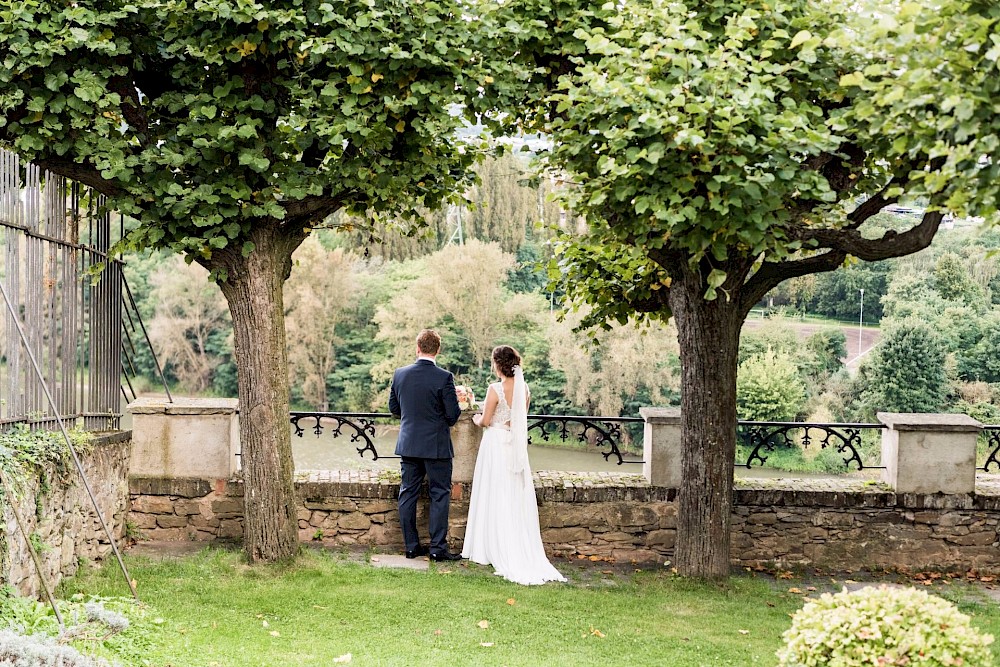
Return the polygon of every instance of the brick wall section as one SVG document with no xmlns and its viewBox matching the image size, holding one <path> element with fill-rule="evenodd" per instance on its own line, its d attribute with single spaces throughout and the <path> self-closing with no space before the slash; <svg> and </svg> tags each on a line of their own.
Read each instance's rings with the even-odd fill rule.
<svg viewBox="0 0 1000 667">
<path fill-rule="evenodd" d="M 31 480 L 17 506 L 30 534 L 35 534 L 41 547 L 39 554 L 47 581 L 54 588 L 64 576 L 71 576 L 77 571 L 81 559 L 98 560 L 110 554 L 111 546 L 94 511 L 92 502 L 75 468 L 72 464 L 63 482 L 50 473 L 48 489 L 43 492 L 38 479 Z M 118 541 L 124 535 L 128 490 L 127 482 L 130 444 L 130 432 L 117 432 L 112 434 L 98 435 L 92 446 L 80 454 L 81 463 L 105 519 Z M 21 594 L 36 597 L 43 592 L 26 543 L 19 530 L 12 510 L 5 500 L 0 501 L 0 583 L 14 585 Z"/>
<path fill-rule="evenodd" d="M 835 569 L 870 567 L 940 568 L 1000 573 L 998 525 L 1000 518 L 1000 476 L 980 477 L 975 495 L 931 495 L 895 494 L 879 484 L 857 480 L 758 480 L 737 482 L 732 539 L 733 565 L 807 565 Z M 609 557 L 619 561 L 662 562 L 671 558 L 676 536 L 676 490 L 650 486 L 642 476 L 607 473 L 572 473 L 542 472 L 535 475 L 543 540 L 551 554 Z M 299 474 L 296 484 L 300 494 L 299 533 L 302 540 L 334 545 L 367 545 L 386 550 L 402 548 L 395 502 L 399 484 L 392 476 L 372 471 L 325 471 Z M 149 539 L 210 539 L 239 537 L 241 530 L 241 486 L 238 481 L 210 483 L 198 479 L 188 482 L 132 479 L 132 520 Z M 457 483 L 453 489 L 450 535 L 453 549 L 460 549 L 468 508 L 468 485 Z M 426 501 L 417 508 L 426 535 Z"/>
</svg>

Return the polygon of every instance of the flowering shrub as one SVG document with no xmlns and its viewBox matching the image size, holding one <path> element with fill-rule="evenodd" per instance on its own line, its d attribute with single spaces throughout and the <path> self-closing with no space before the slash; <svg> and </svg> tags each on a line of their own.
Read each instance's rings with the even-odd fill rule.
<svg viewBox="0 0 1000 667">
<path fill-rule="evenodd" d="M 779 667 L 868 667 L 872 666 L 945 667 L 988 667 L 994 663 L 989 646 L 994 640 L 991 635 L 982 634 L 970 626 L 970 619 L 949 602 L 913 588 L 905 589 L 883 587 L 870 587 L 854 592 L 843 591 L 837 595 L 826 594 L 808 603 L 794 615 L 791 628 L 784 633 L 785 646 L 778 651 Z"/>
</svg>

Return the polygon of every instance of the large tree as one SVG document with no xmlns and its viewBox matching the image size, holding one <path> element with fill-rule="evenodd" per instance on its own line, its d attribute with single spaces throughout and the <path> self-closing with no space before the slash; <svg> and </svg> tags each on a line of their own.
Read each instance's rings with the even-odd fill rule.
<svg viewBox="0 0 1000 667">
<path fill-rule="evenodd" d="M 449 0 L 414 5 L 404 0 L 350 0 L 334 3 L 311 0 L 108 0 L 69 1 L 0 2 L 0 142 L 41 167 L 84 183 L 107 196 L 109 205 L 141 221 L 127 241 L 133 247 L 169 248 L 204 266 L 219 284 L 231 310 L 238 368 L 245 509 L 245 549 L 251 561 L 284 559 L 297 551 L 296 509 L 288 420 L 289 397 L 282 288 L 292 266 L 291 255 L 315 226 L 336 211 L 404 216 L 434 207 L 467 188 L 476 151 L 455 139 L 463 98 L 487 82 L 478 73 L 495 50 L 480 53 L 476 45 L 482 36 L 460 2 Z"/>
<path fill-rule="evenodd" d="M 682 369 L 683 479 L 679 497 L 676 567 L 685 575 L 720 577 L 729 574 L 729 538 L 735 441 L 737 352 L 741 326 L 750 309 L 783 280 L 842 267 L 853 258 L 875 261 L 916 252 L 930 244 L 946 211 L 993 213 L 996 208 L 1000 116 L 995 105 L 1000 84 L 997 10 L 993 2 L 952 1 L 879 3 L 881 11 L 853 1 L 649 0 L 601 5 L 560 0 L 519 0 L 538 20 L 518 26 L 512 39 L 520 49 L 510 60 L 533 66 L 534 98 L 540 113 L 524 121 L 551 134 L 554 145 L 549 159 L 553 170 L 572 181 L 568 204 L 589 221 L 588 233 L 564 240 L 555 272 L 572 300 L 589 306 L 588 324 L 625 320 L 638 312 L 663 321 L 672 318 L 678 331 Z M 908 196 L 928 202 L 925 212 L 875 236 L 865 233 L 865 222 L 886 206 Z"/>
</svg>

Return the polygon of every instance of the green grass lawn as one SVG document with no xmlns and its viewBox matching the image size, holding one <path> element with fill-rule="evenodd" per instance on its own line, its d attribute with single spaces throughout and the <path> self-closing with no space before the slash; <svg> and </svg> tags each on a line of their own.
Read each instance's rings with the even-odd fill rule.
<svg viewBox="0 0 1000 667">
<path fill-rule="evenodd" d="M 790 615 L 804 603 L 794 580 L 775 582 L 768 577 L 736 576 L 724 585 L 681 580 L 665 569 L 639 572 L 603 564 L 578 565 L 561 559 L 555 564 L 572 579 L 569 583 L 522 588 L 492 575 L 491 568 L 464 564 L 419 571 L 376 568 L 343 555 L 308 550 L 293 566 L 247 566 L 239 553 L 213 548 L 188 557 L 162 560 L 129 557 L 128 563 L 142 599 L 150 606 L 144 621 L 126 632 L 145 633 L 142 664 L 160 667 L 326 666 L 351 653 L 350 665 L 531 665 L 654 665 L 666 667 L 772 665 Z M 122 595 L 125 587 L 117 570 L 112 565 L 79 576 L 62 585 L 60 594 Z M 1000 636 L 1000 610 L 996 604 L 973 596 L 963 601 L 963 611 L 975 613 L 975 625 Z"/>
</svg>

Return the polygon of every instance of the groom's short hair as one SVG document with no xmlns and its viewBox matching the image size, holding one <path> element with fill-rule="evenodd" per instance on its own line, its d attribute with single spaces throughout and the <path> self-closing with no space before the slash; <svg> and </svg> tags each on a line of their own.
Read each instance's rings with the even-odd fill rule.
<svg viewBox="0 0 1000 667">
<path fill-rule="evenodd" d="M 417 337 L 416 341 L 418 349 L 422 354 L 435 355 L 439 353 L 441 345 L 441 337 L 435 330 L 426 329 L 421 331 Z"/>
</svg>

